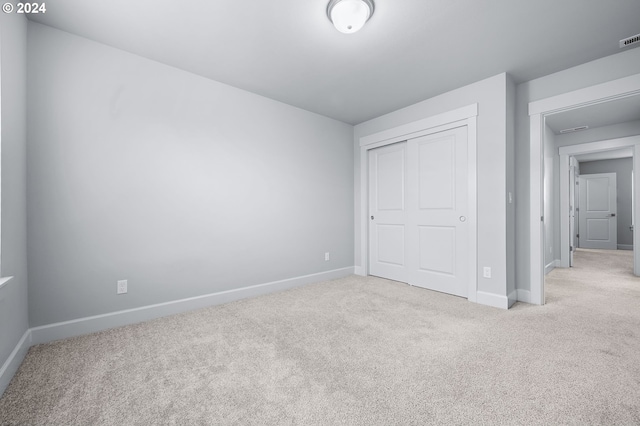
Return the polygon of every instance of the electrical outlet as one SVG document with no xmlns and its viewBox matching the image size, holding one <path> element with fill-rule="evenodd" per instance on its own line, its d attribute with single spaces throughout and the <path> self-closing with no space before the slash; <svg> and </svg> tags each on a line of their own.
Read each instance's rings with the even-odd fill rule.
<svg viewBox="0 0 640 426">
<path fill-rule="evenodd" d="M 486 278 L 491 278 L 491 267 L 484 267 L 483 270 L 483 277 Z"/>
<path fill-rule="evenodd" d="M 331 253 L 327 252 L 325 254 L 325 261 L 329 261 L 330 259 L 330 254 Z"/>
<path fill-rule="evenodd" d="M 127 293 L 128 289 L 128 281 L 126 280 L 118 280 L 117 283 L 117 294 L 123 294 Z"/>
</svg>

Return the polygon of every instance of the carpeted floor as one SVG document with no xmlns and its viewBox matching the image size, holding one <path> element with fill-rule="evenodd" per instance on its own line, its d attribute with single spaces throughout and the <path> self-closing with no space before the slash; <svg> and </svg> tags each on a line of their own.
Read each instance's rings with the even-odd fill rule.
<svg viewBox="0 0 640 426">
<path fill-rule="evenodd" d="M 542 307 L 519 303 L 508 311 L 472 304 L 463 299 L 376 278 L 355 276 L 103 332 L 32 347 L 20 369 L 0 401 L 0 424 L 61 425 L 237 424 L 370 425 L 479 424 L 596 424 L 617 425 L 640 424 L 640 279 L 631 275 L 632 251 L 579 250 L 572 270 L 556 269 L 547 276 L 547 305 Z"/>
</svg>

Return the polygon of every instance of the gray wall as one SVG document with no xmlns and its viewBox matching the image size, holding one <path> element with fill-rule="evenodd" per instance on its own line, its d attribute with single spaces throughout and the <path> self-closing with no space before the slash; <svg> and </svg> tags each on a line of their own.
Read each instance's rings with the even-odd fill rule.
<svg viewBox="0 0 640 426">
<path fill-rule="evenodd" d="M 28 95 L 29 133 L 28 145 L 29 301 L 31 325 L 36 326 L 353 266 L 353 126 L 246 92 L 39 24 L 29 23 L 28 65 L 30 88 Z M 117 279 L 129 279 L 129 294 L 116 296 Z M 325 263 L 324 252 L 331 252 L 331 260 Z"/>
<path fill-rule="evenodd" d="M 580 162 L 580 171 L 581 175 L 601 173 L 616 173 L 617 195 L 617 243 L 620 245 L 633 246 L 633 233 L 630 229 L 632 222 L 632 182 L 633 158 L 623 158 L 621 159 L 614 159 L 584 162 Z"/>
<path fill-rule="evenodd" d="M 530 130 L 529 125 L 528 104 L 533 101 L 591 86 L 638 73 L 640 69 L 640 49 L 632 49 L 527 82 L 519 84 L 517 88 L 516 119 L 516 186 L 517 190 L 516 217 L 516 281 L 518 289 L 530 290 L 530 240 L 529 236 L 530 222 L 529 212 L 530 182 L 529 164 L 530 166 L 529 145 Z"/>
<path fill-rule="evenodd" d="M 1 13 L 0 18 L 0 76 L 1 104 L 0 108 L 1 126 L 1 223 L 0 272 L 2 276 L 15 277 L 0 289 L 0 367 L 5 362 L 29 326 L 28 319 L 28 309 L 26 229 L 26 60 L 27 22 L 23 15 Z"/>
<path fill-rule="evenodd" d="M 477 200 L 478 218 L 478 269 L 476 273 L 478 280 L 478 290 L 497 296 L 507 296 L 507 257 L 506 253 L 507 241 L 507 161 L 507 74 L 501 74 L 446 93 L 355 126 L 354 149 L 355 157 L 354 168 L 356 200 L 355 235 L 356 244 L 360 242 L 360 154 L 359 141 L 361 137 L 475 103 L 479 103 L 479 111 L 477 127 L 477 173 L 478 196 Z M 492 278 L 482 278 L 482 270 L 484 266 L 492 267 Z M 356 266 L 360 266 L 360 247 L 356 245 L 355 260 Z"/>
</svg>

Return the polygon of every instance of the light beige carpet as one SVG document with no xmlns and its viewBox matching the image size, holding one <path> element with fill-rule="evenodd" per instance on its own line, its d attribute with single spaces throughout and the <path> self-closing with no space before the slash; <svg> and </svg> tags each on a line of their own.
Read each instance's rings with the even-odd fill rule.
<svg viewBox="0 0 640 426">
<path fill-rule="evenodd" d="M 631 275 L 631 252 L 582 251 L 576 254 L 576 266 L 570 270 L 557 269 L 547 276 L 547 305 L 542 307 L 517 303 L 509 312 L 470 303 L 462 299 L 376 278 L 351 277 L 76 338 L 33 347 L 0 401 L 0 424 L 59 425 L 235 424 L 372 425 L 476 424 L 595 424 L 618 425 L 640 424 L 640 279 Z"/>
</svg>

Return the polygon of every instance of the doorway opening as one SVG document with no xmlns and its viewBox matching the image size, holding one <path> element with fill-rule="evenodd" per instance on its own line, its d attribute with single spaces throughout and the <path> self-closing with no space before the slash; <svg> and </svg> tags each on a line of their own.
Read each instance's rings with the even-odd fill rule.
<svg viewBox="0 0 640 426">
<path fill-rule="evenodd" d="M 572 235 L 569 230 L 570 220 L 569 207 L 569 185 L 570 157 L 578 155 L 627 148 L 632 151 L 633 170 L 640 169 L 640 158 L 635 154 L 640 144 L 640 136 L 612 138 L 598 141 L 569 144 L 560 147 L 554 146 L 550 155 L 547 149 L 549 144 L 545 137 L 549 133 L 547 123 L 561 116 L 583 119 L 592 113 L 594 120 L 610 119 L 618 113 L 618 119 L 612 123 L 621 123 L 620 116 L 628 110 L 611 107 L 614 102 L 625 102 L 633 97 L 637 102 L 640 91 L 640 73 L 632 76 L 534 102 L 529 104 L 530 126 L 530 167 L 531 183 L 530 206 L 530 228 L 531 302 L 537 304 L 545 304 L 544 281 L 546 248 L 545 238 L 559 238 L 560 259 L 554 259 L 555 266 L 568 267 L 570 263 Z M 554 158 L 558 151 L 557 173 L 561 184 L 559 196 L 556 200 L 559 207 L 549 211 L 545 198 L 545 188 L 550 186 L 545 168 L 545 159 Z M 545 235 L 545 218 L 548 222 L 554 219 L 548 215 L 554 215 L 560 227 L 560 235 Z M 640 250 L 634 250 L 634 275 L 640 275 Z M 634 195 L 632 214 L 634 224 L 638 219 L 638 194 Z M 633 188 L 640 188 L 636 172 L 633 178 Z M 639 116 L 630 119 L 640 120 L 639 110 L 632 108 L 631 112 Z M 633 246 L 636 246 L 636 235 L 633 233 Z M 609 111 L 612 115 L 602 114 L 603 110 Z M 605 126 L 610 123 L 603 123 L 593 127 Z M 592 135 L 599 133 L 593 129 Z"/>
<path fill-rule="evenodd" d="M 633 206 L 635 198 L 633 182 L 634 143 L 640 142 L 639 136 L 618 139 L 616 143 L 630 145 L 619 149 L 609 149 L 613 141 L 600 141 L 592 143 L 559 148 L 559 157 L 561 164 L 568 163 L 568 174 L 560 176 L 560 197 L 567 197 L 561 201 L 560 214 L 567 217 L 561 222 L 560 233 L 569 236 L 561 240 L 569 247 L 561 246 L 563 256 L 558 265 L 562 267 L 583 269 L 593 263 L 597 265 L 600 272 L 608 272 L 613 276 L 626 271 L 626 275 L 634 275 Z M 567 272 L 567 278 L 580 276 L 576 273 Z M 640 121 L 636 125 L 640 131 Z"/>
<path fill-rule="evenodd" d="M 615 139 L 560 147 L 558 156 L 560 173 L 559 192 L 559 211 L 560 257 L 558 267 L 571 267 L 573 250 L 580 248 L 603 249 L 620 249 L 633 250 L 635 243 L 633 228 L 635 221 L 635 203 L 638 198 L 638 185 L 634 185 L 634 166 L 637 162 L 636 148 L 640 146 L 640 135 Z M 640 123 L 636 126 L 640 129 Z"/>
</svg>

